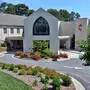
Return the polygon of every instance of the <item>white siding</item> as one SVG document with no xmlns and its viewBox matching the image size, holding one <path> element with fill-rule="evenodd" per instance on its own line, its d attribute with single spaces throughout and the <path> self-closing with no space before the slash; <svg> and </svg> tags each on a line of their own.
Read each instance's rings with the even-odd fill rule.
<svg viewBox="0 0 90 90">
<path fill-rule="evenodd" d="M 3 43 L 4 42 L 6 37 L 20 37 L 21 36 L 22 38 L 23 28 L 24 27 L 8 27 L 2 26 L 4 27 L 0 27 L 0 43 Z M 7 28 L 7 33 L 4 33 L 4 28 Z M 14 33 L 11 33 L 11 28 L 15 29 L 14 30 Z M 21 29 L 20 30 L 20 33 L 17 33 L 17 28 Z"/>
</svg>

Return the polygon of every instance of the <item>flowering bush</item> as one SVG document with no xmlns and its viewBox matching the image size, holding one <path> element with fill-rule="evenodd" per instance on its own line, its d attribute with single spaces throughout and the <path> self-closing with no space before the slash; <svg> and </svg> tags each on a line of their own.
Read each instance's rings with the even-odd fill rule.
<svg viewBox="0 0 90 90">
<path fill-rule="evenodd" d="M 22 56 L 20 55 L 24 52 L 21 51 L 19 51 L 15 53 L 15 56 Z"/>
<path fill-rule="evenodd" d="M 60 53 L 59 56 L 60 57 L 64 58 L 68 58 L 68 55 L 65 53 Z"/>
<path fill-rule="evenodd" d="M 64 58 L 68 58 L 68 55 L 65 53 L 61 53 L 59 54 L 57 53 L 52 56 L 54 57 L 52 57 L 54 61 L 57 61 L 57 59 Z"/>
<path fill-rule="evenodd" d="M 62 58 L 68 58 L 68 55 L 65 53 L 59 53 L 61 54 L 56 53 L 52 53 L 49 49 L 46 49 L 41 52 L 35 51 L 37 52 L 29 52 L 25 53 L 21 51 L 15 53 L 17 54 L 14 55 L 19 56 L 21 57 L 19 58 L 31 58 L 37 61 L 41 59 L 41 58 L 45 58 L 46 56 L 47 60 L 49 58 L 53 58 L 54 61 L 57 61 L 57 59 Z"/>
<path fill-rule="evenodd" d="M 31 58 L 37 61 L 41 59 L 40 55 L 32 55 Z"/>
</svg>

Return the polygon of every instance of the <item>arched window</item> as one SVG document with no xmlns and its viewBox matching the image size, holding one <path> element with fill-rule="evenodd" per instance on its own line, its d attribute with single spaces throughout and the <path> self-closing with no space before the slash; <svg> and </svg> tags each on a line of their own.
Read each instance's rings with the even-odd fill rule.
<svg viewBox="0 0 90 90">
<path fill-rule="evenodd" d="M 47 21 L 42 17 L 39 17 L 35 22 L 33 26 L 33 35 L 49 35 L 49 30 L 50 32 L 49 28 L 49 25 Z"/>
</svg>

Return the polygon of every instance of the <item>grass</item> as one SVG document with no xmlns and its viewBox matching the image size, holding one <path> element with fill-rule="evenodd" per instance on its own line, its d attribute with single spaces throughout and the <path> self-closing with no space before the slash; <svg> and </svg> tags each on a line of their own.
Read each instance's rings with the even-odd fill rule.
<svg viewBox="0 0 90 90">
<path fill-rule="evenodd" d="M 18 80 L 7 74 L 0 71 L 0 90 L 32 90 L 30 87 L 23 82 L 19 80 Z"/>
</svg>

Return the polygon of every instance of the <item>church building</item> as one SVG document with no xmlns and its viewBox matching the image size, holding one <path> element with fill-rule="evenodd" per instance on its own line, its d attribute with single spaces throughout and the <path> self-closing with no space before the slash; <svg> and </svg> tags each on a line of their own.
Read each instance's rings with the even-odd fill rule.
<svg viewBox="0 0 90 90">
<path fill-rule="evenodd" d="M 46 11 L 44 9 L 40 8 L 28 17 L 15 15 L 5 14 L 0 14 L 0 44 L 4 42 L 6 40 L 8 44 L 9 47 L 12 48 L 20 50 L 23 50 L 24 52 L 28 52 L 32 50 L 33 48 L 33 41 L 36 40 L 46 40 L 48 41 L 48 45 L 51 51 L 56 52 L 60 50 L 61 49 L 70 49 L 79 50 L 79 42 L 82 40 L 87 40 L 87 30 L 89 27 L 90 23 L 89 19 L 85 18 L 81 18 L 77 20 L 73 21 L 69 21 L 67 22 L 58 20 L 57 18 L 50 14 Z"/>
<path fill-rule="evenodd" d="M 53 52 L 57 52 L 59 50 L 63 48 L 70 49 L 74 49 L 79 50 L 79 42 L 82 40 L 86 40 L 87 38 L 87 31 L 89 23 L 89 19 L 85 18 L 80 19 L 75 21 L 66 22 L 58 20 L 57 18 L 47 12 L 41 8 L 39 9 L 27 18 L 25 19 L 24 24 L 24 30 L 23 45 L 23 49 L 25 52 L 30 51 L 33 47 L 33 40 L 48 40 L 49 47 Z"/>
</svg>

